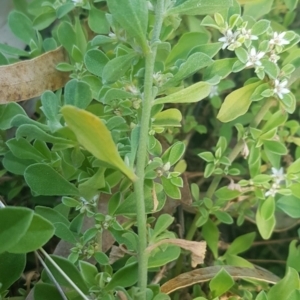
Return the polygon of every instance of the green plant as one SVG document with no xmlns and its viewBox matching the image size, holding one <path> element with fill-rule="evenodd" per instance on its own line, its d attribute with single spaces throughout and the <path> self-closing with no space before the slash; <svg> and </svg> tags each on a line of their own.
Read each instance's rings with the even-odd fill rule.
<svg viewBox="0 0 300 300">
<path fill-rule="evenodd" d="M 258 234 L 267 241 L 279 227 L 280 219 L 295 225 L 300 217 L 300 176 L 298 104 L 299 38 L 296 27 L 297 1 L 287 1 L 185 0 L 105 0 L 76 0 L 56 1 L 33 0 L 28 3 L 15 1 L 15 10 L 10 13 L 8 22 L 12 32 L 28 46 L 26 51 L 2 44 L 0 48 L 0 59 L 2 72 L 16 72 L 26 65 L 35 70 L 39 62 L 46 70 L 42 79 L 24 74 L 17 96 L 11 96 L 16 88 L 14 81 L 8 77 L 0 110 L 1 192 L 9 205 L 0 208 L 0 299 L 8 299 L 11 286 L 31 263 L 28 253 L 33 252 L 44 268 L 31 293 L 20 288 L 18 299 L 170 299 L 170 292 L 193 285 L 188 292 L 193 299 L 289 299 L 299 299 L 299 250 L 294 239 L 286 250 L 286 273 L 279 269 L 281 279 L 265 270 L 261 271 L 240 254 L 251 249 Z M 220 245 L 222 224 L 244 228 L 247 233 L 235 235 L 232 243 L 223 249 Z M 180 221 L 180 226 L 188 228 L 186 234 L 176 233 L 174 208 L 180 204 L 194 214 L 193 219 L 186 212 L 186 222 Z M 41 94 L 31 112 L 24 110 L 16 101 Z M 55 243 L 54 235 L 60 240 L 54 255 L 50 255 L 41 247 Z M 46 66 L 46 59 L 55 61 L 56 71 Z M 204 261 L 206 244 L 212 256 Z M 248 233 L 249 221 L 256 224 L 252 232 Z M 194 137 L 204 135 L 208 138 L 194 142 Z M 202 269 L 191 271 L 187 259 L 193 268 L 202 265 Z M 20 57 L 33 59 L 19 63 Z M 183 297 L 178 291 L 172 299 Z M 162 272 L 166 273 L 167 279 L 162 281 Z M 234 279 L 243 279 L 240 285 Z M 192 176 L 201 178 L 197 183 Z M 190 188 L 187 178 L 190 174 Z"/>
</svg>

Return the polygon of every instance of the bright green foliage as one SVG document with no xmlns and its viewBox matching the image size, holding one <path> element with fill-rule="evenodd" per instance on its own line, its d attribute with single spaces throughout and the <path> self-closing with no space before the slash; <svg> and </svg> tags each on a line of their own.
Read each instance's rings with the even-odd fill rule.
<svg viewBox="0 0 300 300">
<path fill-rule="evenodd" d="M 0 193 L 8 204 L 0 204 L 0 299 L 26 299 L 26 292 L 18 279 L 23 273 L 34 269 L 31 252 L 36 251 L 46 263 L 39 282 L 31 281 L 30 288 L 34 286 L 34 299 L 106 300 L 121 299 L 163 300 L 187 297 L 198 300 L 234 299 L 259 300 L 280 299 L 299 300 L 299 251 L 296 228 L 300 217 L 300 162 L 299 85 L 300 69 L 297 0 L 274 1 L 270 0 L 75 0 L 61 1 L 29 0 L 14 1 L 14 8 L 8 15 L 7 22 L 11 32 L 26 45 L 21 50 L 5 39 L 0 46 L 0 146 Z M 39 85 L 34 78 L 37 63 L 46 58 L 51 61 L 51 50 L 61 51 L 62 59 L 57 65 L 47 69 L 44 77 L 48 90 L 39 90 Z M 20 95 L 28 86 L 40 94 L 35 100 L 17 104 Z M 279 242 L 267 248 L 255 239 L 267 239 L 284 237 L 295 239 L 291 243 Z M 55 71 L 62 88 L 54 92 L 47 76 Z M 251 260 L 271 260 L 263 266 L 275 273 L 256 270 Z M 201 273 L 206 265 L 225 266 L 212 273 Z M 46 251 L 55 250 L 54 265 L 42 248 L 47 242 Z M 177 239 L 184 247 L 168 243 L 168 239 Z M 287 265 L 287 275 L 281 280 L 274 274 L 283 274 Z M 234 275 L 226 271 L 226 265 L 236 269 Z M 272 263 L 280 257 L 286 265 Z M 24 66 L 30 66 L 31 71 L 23 75 Z M 180 273 L 184 279 L 172 281 Z"/>
</svg>

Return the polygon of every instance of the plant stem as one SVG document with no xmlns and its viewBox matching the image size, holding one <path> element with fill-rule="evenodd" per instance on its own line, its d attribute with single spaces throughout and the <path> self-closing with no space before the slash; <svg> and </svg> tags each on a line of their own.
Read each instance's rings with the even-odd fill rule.
<svg viewBox="0 0 300 300">
<path fill-rule="evenodd" d="M 149 126 L 151 114 L 151 108 L 153 100 L 153 92 L 152 94 L 153 80 L 154 66 L 157 48 L 157 42 L 159 39 L 163 19 L 164 5 L 164 0 L 158 0 L 156 5 L 155 20 L 152 39 L 150 46 L 150 51 L 145 52 L 145 57 L 146 61 L 145 66 L 144 95 L 140 125 L 139 147 L 137 153 L 136 174 L 138 178 L 134 185 L 136 201 L 137 223 L 139 239 L 138 260 L 138 286 L 140 290 L 138 298 L 143 300 L 146 299 L 147 276 L 148 270 L 147 271 L 148 259 L 146 251 L 147 243 L 147 218 L 145 209 L 144 188 L 144 182 L 148 140 Z"/>
<path fill-rule="evenodd" d="M 43 260 L 42 258 L 36 250 L 35 253 L 35 254 L 40 262 L 44 268 L 48 276 L 54 284 L 55 285 L 63 300 L 68 300 L 64 293 L 64 292 L 61 287 L 58 283 L 55 278 L 46 264 Z"/>
<path fill-rule="evenodd" d="M 264 104 L 256 115 L 252 122 L 250 123 L 250 127 L 257 127 L 266 114 L 272 106 L 276 103 L 274 98 L 269 98 Z M 222 178 L 222 175 L 219 175 L 215 176 L 210 185 L 207 191 L 206 196 L 206 197 L 211 198 L 212 198 Z M 228 157 L 231 163 L 233 162 L 235 158 L 236 158 L 243 148 L 245 142 L 241 139 L 235 146 L 232 150 Z M 188 240 L 192 240 L 197 228 L 196 224 L 198 219 L 201 217 L 201 213 L 199 211 L 195 216 L 187 234 L 186 239 Z"/>
<path fill-rule="evenodd" d="M 56 263 L 48 254 L 43 248 L 39 248 L 39 252 L 40 250 L 43 254 L 55 268 L 64 278 L 74 289 L 82 298 L 84 300 L 90 300 L 77 286 L 65 273 Z"/>
</svg>

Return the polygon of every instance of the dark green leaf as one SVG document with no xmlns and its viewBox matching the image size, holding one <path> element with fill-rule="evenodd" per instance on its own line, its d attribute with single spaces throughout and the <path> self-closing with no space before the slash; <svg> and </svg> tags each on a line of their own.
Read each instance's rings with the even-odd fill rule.
<svg viewBox="0 0 300 300">
<path fill-rule="evenodd" d="M 44 245 L 53 236 L 54 232 L 54 228 L 52 224 L 48 221 L 42 217 L 36 214 L 34 214 L 29 227 L 25 234 L 18 241 L 18 242 L 8 249 L 9 252 L 16 253 L 25 253 L 30 252 L 36 250 Z"/>
<path fill-rule="evenodd" d="M 92 100 L 92 93 L 90 88 L 89 85 L 84 82 L 80 81 L 77 80 L 77 79 L 73 79 L 67 83 L 65 87 L 65 95 L 64 93 L 65 100 L 65 104 L 70 105 L 76 106 L 76 107 L 84 109 L 89 105 Z"/>
<path fill-rule="evenodd" d="M 76 187 L 65 179 L 62 175 L 49 166 L 45 164 L 41 164 L 37 163 L 39 164 L 34 164 L 28 167 L 25 171 L 24 176 L 27 183 L 33 192 L 39 195 L 56 195 L 54 196 L 63 195 L 80 195 Z"/>
<path fill-rule="evenodd" d="M 24 254 L 16 254 L 5 252 L 0 254 L 0 281 L 1 285 L 0 289 L 0 293 L 5 291 L 6 290 L 16 281 L 20 278 L 24 271 L 26 263 L 26 255 Z"/>
<path fill-rule="evenodd" d="M 0 209 L 0 254 L 16 244 L 24 235 L 28 229 L 32 220 L 34 214 L 33 211 L 26 208 L 16 207 L 7 207 Z"/>
</svg>

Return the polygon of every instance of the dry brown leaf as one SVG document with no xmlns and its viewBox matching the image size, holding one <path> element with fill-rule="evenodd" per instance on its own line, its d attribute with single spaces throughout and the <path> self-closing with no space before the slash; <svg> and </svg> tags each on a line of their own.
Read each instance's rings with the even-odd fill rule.
<svg viewBox="0 0 300 300">
<path fill-rule="evenodd" d="M 46 90 L 50 90 L 54 91 L 63 87 L 68 80 L 70 74 L 56 70 L 55 68 L 58 63 L 67 61 L 67 56 L 63 48 L 60 47 L 55 50 L 46 53 L 33 59 L 19 62 L 9 65 L 0 66 L 0 104 L 25 100 L 41 95 Z"/>
<path fill-rule="evenodd" d="M 205 282 L 210 280 L 223 268 L 231 275 L 233 279 L 252 279 L 274 284 L 278 282 L 280 278 L 268 271 L 262 268 L 250 268 L 231 266 L 215 266 L 211 267 L 203 268 L 184 273 L 168 281 L 162 285 L 161 290 L 164 293 L 169 294 L 177 290 L 181 289 L 185 287 L 191 286 L 197 283 Z"/>
<path fill-rule="evenodd" d="M 180 247 L 191 252 L 192 263 L 191 264 L 194 269 L 198 264 L 204 263 L 203 262 L 205 257 L 206 247 L 206 242 L 204 241 L 197 242 L 195 241 L 189 241 L 182 239 L 164 239 L 148 247 L 147 247 L 146 251 L 150 252 L 156 248 L 163 244 L 172 244 Z"/>
</svg>

